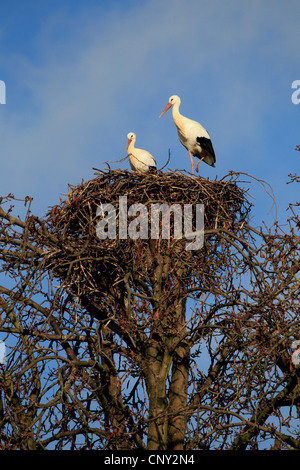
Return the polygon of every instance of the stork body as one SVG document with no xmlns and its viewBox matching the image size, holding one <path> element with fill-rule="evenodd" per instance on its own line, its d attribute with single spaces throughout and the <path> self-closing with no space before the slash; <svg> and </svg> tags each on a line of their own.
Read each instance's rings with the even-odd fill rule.
<svg viewBox="0 0 300 470">
<path fill-rule="evenodd" d="M 128 141 L 127 146 L 127 150 L 130 162 L 131 169 L 134 171 L 147 172 L 152 169 L 156 169 L 156 162 L 154 158 L 148 151 L 141 149 L 135 148 L 136 137 L 135 133 L 131 132 L 127 135 Z"/>
<path fill-rule="evenodd" d="M 196 170 L 198 173 L 198 165 L 202 160 L 209 165 L 214 167 L 215 162 L 216 160 L 214 151 L 210 137 L 208 133 L 200 123 L 180 115 L 179 108 L 181 101 L 177 95 L 174 95 L 169 98 L 169 102 L 159 117 L 160 117 L 172 106 L 172 111 L 173 119 L 177 129 L 179 139 L 182 144 L 188 151 L 190 156 L 193 175 L 194 173 L 194 165 L 193 156 L 194 156 L 200 159 L 196 166 Z"/>
</svg>

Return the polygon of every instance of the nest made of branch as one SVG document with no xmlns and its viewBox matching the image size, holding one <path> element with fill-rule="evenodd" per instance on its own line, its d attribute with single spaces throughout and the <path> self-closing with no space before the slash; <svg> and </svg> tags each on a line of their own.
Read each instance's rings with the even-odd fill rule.
<svg viewBox="0 0 300 470">
<path fill-rule="evenodd" d="M 80 238 L 91 229 L 95 232 L 96 210 L 102 204 L 118 205 L 120 196 L 127 196 L 127 206 L 138 203 L 148 206 L 153 203 L 182 204 L 190 204 L 194 206 L 198 204 L 203 204 L 205 213 L 205 228 L 210 229 L 222 226 L 231 227 L 237 222 L 246 221 L 251 206 L 245 196 L 245 191 L 238 186 L 237 182 L 232 179 L 211 180 L 200 177 L 192 177 L 176 172 L 164 172 L 148 173 L 131 172 L 124 170 L 110 170 L 106 172 L 100 171 L 95 178 L 87 182 L 83 182 L 76 186 L 71 186 L 66 198 L 60 205 L 53 208 L 49 214 L 50 229 L 52 233 L 59 233 L 62 237 Z M 106 249 L 110 250 L 111 241 L 105 241 Z"/>
<path fill-rule="evenodd" d="M 232 231 L 247 219 L 251 205 L 245 196 L 245 191 L 239 187 L 233 176 L 218 181 L 210 180 L 200 177 L 194 177 L 176 172 L 141 173 L 118 170 L 105 171 L 98 171 L 95 178 L 87 182 L 83 182 L 77 186 L 71 186 L 65 200 L 58 206 L 53 207 L 46 222 L 48 230 L 57 238 L 58 244 L 49 251 L 49 264 L 56 274 L 69 279 L 70 289 L 75 290 L 105 291 L 109 285 L 116 284 L 125 277 L 128 270 L 135 271 L 142 281 L 146 282 L 153 273 L 158 257 L 168 255 L 174 265 L 178 260 L 191 268 L 201 265 L 207 276 L 212 275 L 217 257 L 219 265 L 223 262 L 221 252 L 218 248 L 216 233 L 221 228 Z M 154 203 L 204 205 L 204 216 L 205 230 L 211 234 L 202 250 L 187 252 L 184 239 L 155 240 L 147 239 L 119 239 L 118 232 L 115 239 L 99 239 L 95 233 L 98 221 L 97 208 L 102 204 L 111 204 L 117 209 L 120 196 L 127 196 L 128 207 L 139 202 L 148 207 Z"/>
</svg>

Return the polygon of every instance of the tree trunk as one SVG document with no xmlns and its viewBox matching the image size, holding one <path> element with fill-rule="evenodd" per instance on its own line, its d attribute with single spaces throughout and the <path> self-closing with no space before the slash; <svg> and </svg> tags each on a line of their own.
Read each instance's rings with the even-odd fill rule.
<svg viewBox="0 0 300 470">
<path fill-rule="evenodd" d="M 149 416 L 148 435 L 147 450 L 163 450 L 167 449 L 168 428 L 166 383 L 171 364 L 172 358 L 167 350 L 162 351 L 162 346 L 159 341 L 156 341 L 148 347 L 147 356 L 149 358 L 149 362 L 146 366 L 146 382 L 149 401 Z"/>
<path fill-rule="evenodd" d="M 154 257 L 157 264 L 154 272 L 153 287 L 154 296 L 157 300 L 157 323 L 155 331 L 150 339 L 151 343 L 147 349 L 145 365 L 145 374 L 149 403 L 149 420 L 147 449 L 151 450 L 182 449 L 185 434 L 186 420 L 184 410 L 186 409 L 190 350 L 186 338 L 185 318 L 186 314 L 186 298 L 183 279 L 185 269 L 172 267 L 172 283 L 166 281 L 170 281 L 170 268 L 171 260 L 169 256 L 159 256 Z M 169 390 L 167 392 L 167 381 L 172 366 Z"/>
<path fill-rule="evenodd" d="M 173 360 L 172 369 L 171 382 L 169 392 L 169 415 L 168 444 L 167 448 L 170 450 L 182 450 L 184 440 L 186 425 L 186 409 L 187 401 L 188 381 L 189 363 L 190 349 L 187 343 L 182 342 L 182 345 L 178 346 Z"/>
</svg>

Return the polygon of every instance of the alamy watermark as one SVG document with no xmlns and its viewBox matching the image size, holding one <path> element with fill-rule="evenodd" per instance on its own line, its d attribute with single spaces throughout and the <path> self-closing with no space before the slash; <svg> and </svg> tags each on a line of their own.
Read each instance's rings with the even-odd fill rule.
<svg viewBox="0 0 300 470">
<path fill-rule="evenodd" d="M 0 80 L 0 104 L 6 104 L 6 85 L 4 81 Z"/>
<path fill-rule="evenodd" d="M 292 83 L 291 88 L 296 90 L 292 93 L 291 99 L 293 104 L 299 104 L 300 102 L 300 80 L 294 80 Z"/>
<path fill-rule="evenodd" d="M 164 203 L 160 204 L 154 203 L 147 206 L 141 203 L 132 204 L 128 207 L 127 196 L 119 196 L 118 209 L 118 217 L 116 208 L 114 205 L 107 203 L 102 204 L 97 208 L 96 215 L 102 218 L 96 226 L 96 234 L 99 239 L 116 239 L 118 234 L 119 239 L 148 239 L 150 230 L 150 239 L 168 239 L 172 238 L 177 239 L 185 238 L 189 242 L 186 242 L 186 250 L 198 250 L 203 247 L 204 237 L 204 204 L 194 204 L 170 204 Z M 171 212 L 173 215 L 173 222 L 171 231 Z"/>
<path fill-rule="evenodd" d="M 292 357 L 291 359 L 293 364 L 297 366 L 300 364 L 300 340 L 297 340 L 293 341 L 292 345 L 291 345 L 293 353 L 292 352 Z"/>
<path fill-rule="evenodd" d="M 0 340 L 0 366 L 1 364 L 3 365 L 5 364 L 5 360 L 6 360 L 5 356 L 6 356 L 5 354 L 6 350 L 5 346 L 5 342 Z"/>
</svg>

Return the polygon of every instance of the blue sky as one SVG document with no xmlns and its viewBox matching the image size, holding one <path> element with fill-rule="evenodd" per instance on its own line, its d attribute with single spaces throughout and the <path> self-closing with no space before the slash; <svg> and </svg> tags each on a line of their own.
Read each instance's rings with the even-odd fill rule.
<svg viewBox="0 0 300 470">
<path fill-rule="evenodd" d="M 298 0 L 279 1 L 195 0 L 98 1 L 94 0 L 12 0 L 1 5 L 0 36 L 0 79 L 6 83 L 6 104 L 0 105 L 0 144 L 1 154 L 0 195 L 13 194 L 21 199 L 28 195 L 33 197 L 32 211 L 41 216 L 67 192 L 68 183 L 74 185 L 94 177 L 93 167 L 102 169 L 106 167 L 105 161 L 118 161 L 126 155 L 127 132 L 137 133 L 137 147 L 146 149 L 154 155 L 160 168 L 164 165 L 171 149 L 170 168 L 191 170 L 188 153 L 179 142 L 170 111 L 159 120 L 158 117 L 173 93 L 181 96 L 181 113 L 200 122 L 210 133 L 216 153 L 216 169 L 200 163 L 200 175 L 211 179 L 224 177 L 230 170 L 244 172 L 267 181 L 275 192 L 279 221 L 285 221 L 287 203 L 299 200 L 297 185 L 286 185 L 289 173 L 300 173 L 300 154 L 294 150 L 300 142 L 299 122 L 300 106 L 292 103 L 292 81 L 300 79 L 300 4 Z M 260 225 L 262 220 L 272 223 L 275 212 L 268 213 L 272 204 L 258 184 L 251 184 L 250 193 L 254 196 L 253 225 Z M 110 165 L 114 168 L 130 168 L 126 161 Z"/>
</svg>

